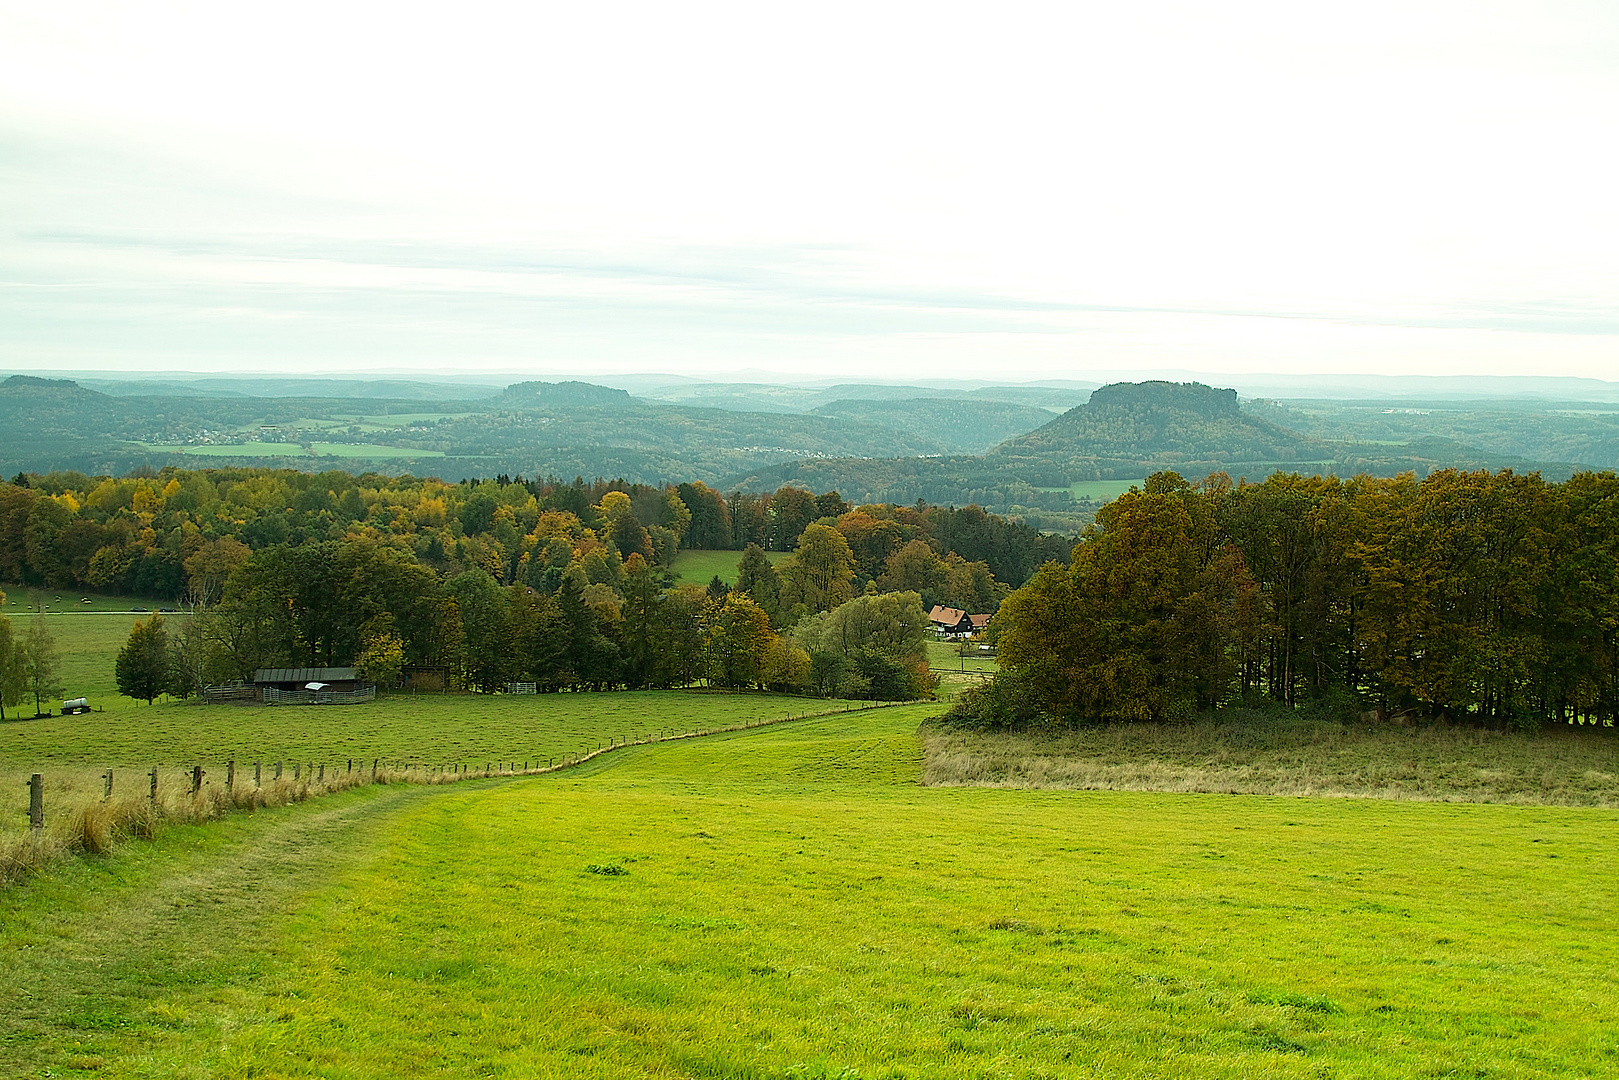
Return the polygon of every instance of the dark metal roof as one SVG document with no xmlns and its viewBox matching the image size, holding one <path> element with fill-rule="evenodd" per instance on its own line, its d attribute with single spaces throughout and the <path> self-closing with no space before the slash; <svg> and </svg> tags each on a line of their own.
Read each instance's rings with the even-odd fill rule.
<svg viewBox="0 0 1619 1080">
<path fill-rule="evenodd" d="M 255 672 L 254 683 L 306 682 L 337 682 L 358 680 L 354 667 L 308 667 L 306 668 L 274 668 L 260 669 Z"/>
</svg>

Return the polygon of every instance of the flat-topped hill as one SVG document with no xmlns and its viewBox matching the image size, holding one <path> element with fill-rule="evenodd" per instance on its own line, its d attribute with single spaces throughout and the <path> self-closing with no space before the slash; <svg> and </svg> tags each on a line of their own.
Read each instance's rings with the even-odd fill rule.
<svg viewBox="0 0 1619 1080">
<path fill-rule="evenodd" d="M 1140 473 L 1155 466 L 1183 468 L 1192 463 L 1220 468 L 1236 463 L 1274 463 L 1323 461 L 1335 456 L 1327 444 L 1241 411 L 1235 390 L 1214 388 L 1200 383 L 1150 382 L 1113 384 L 1096 390 L 1088 401 L 1031 432 L 1010 439 L 990 452 L 993 456 L 1048 465 L 1085 480 L 1092 470 L 1099 477 Z"/>
</svg>

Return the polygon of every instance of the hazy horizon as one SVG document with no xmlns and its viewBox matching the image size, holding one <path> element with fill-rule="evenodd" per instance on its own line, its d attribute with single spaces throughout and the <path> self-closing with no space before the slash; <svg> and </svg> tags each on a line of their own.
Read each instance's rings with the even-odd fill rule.
<svg viewBox="0 0 1619 1080">
<path fill-rule="evenodd" d="M 375 378 L 614 377 L 794 373 L 798 381 L 965 379 L 1004 382 L 1198 374 L 1210 379 L 1427 375 L 1612 378 L 1619 353 L 1619 207 L 1609 194 L 1619 152 L 1619 10 L 1604 4 L 1375 4 L 1323 15 L 1283 4 L 1008 7 L 988 18 L 964 9 L 830 6 L 808 16 L 741 5 L 600 10 L 475 6 L 444 16 L 308 3 L 257 13 L 186 5 L 0 4 L 0 369 Z"/>
</svg>

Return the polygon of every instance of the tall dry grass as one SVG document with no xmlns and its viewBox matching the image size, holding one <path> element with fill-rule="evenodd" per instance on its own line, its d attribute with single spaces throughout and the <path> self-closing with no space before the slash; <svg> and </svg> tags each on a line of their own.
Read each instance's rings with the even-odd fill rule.
<svg viewBox="0 0 1619 1080">
<path fill-rule="evenodd" d="M 1228 793 L 1619 807 L 1619 737 L 1608 731 L 1574 730 L 1516 733 L 1438 722 L 1415 727 L 1292 717 L 1263 710 L 1235 710 L 1183 724 L 1116 724 L 994 733 L 935 726 L 924 731 L 923 783 L 940 786 Z"/>
<path fill-rule="evenodd" d="M 122 774 L 124 791 L 111 799 L 102 795 L 104 781 L 100 775 L 76 770 L 46 772 L 46 829 L 0 833 L 0 887 L 34 876 L 55 861 L 77 855 L 106 855 L 132 840 L 151 840 L 169 824 L 200 824 L 232 813 L 284 806 L 328 794 L 374 784 L 438 784 L 526 773 L 522 768 L 490 768 L 455 771 L 419 765 L 393 766 L 367 767 L 348 771 L 284 773 L 281 778 L 266 778 L 255 786 L 250 777 L 240 777 L 232 788 L 209 781 L 193 793 L 189 769 L 160 770 L 156 798 L 151 795 L 148 774 L 129 769 Z M 24 774 L 14 774 L 6 780 L 21 788 L 26 782 Z M 133 783 L 146 794 L 132 794 L 127 790 Z M 536 767 L 525 770 L 530 774 L 549 770 Z"/>
</svg>

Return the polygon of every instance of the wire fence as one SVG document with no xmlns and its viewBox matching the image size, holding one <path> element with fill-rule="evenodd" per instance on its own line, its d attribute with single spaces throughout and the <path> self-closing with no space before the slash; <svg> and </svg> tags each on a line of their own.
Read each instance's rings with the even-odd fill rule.
<svg viewBox="0 0 1619 1080">
<path fill-rule="evenodd" d="M 0 826 L 0 883 L 9 883 L 40 869 L 54 858 L 75 853 L 107 851 L 124 839 L 150 837 L 165 822 L 199 822 L 239 811 L 303 801 L 316 796 L 370 784 L 442 784 L 471 780 L 543 775 L 568 769 L 626 748 L 739 732 L 793 722 L 910 705 L 916 702 L 848 703 L 842 708 L 788 715 L 711 728 L 654 730 L 627 736 L 605 736 L 594 748 L 516 758 L 434 762 L 421 759 L 332 757 L 319 755 L 214 761 L 104 769 L 97 773 L 85 768 L 15 774 L 27 792 L 26 824 L 16 809 L 4 813 L 5 824 Z"/>
</svg>

